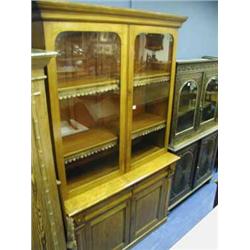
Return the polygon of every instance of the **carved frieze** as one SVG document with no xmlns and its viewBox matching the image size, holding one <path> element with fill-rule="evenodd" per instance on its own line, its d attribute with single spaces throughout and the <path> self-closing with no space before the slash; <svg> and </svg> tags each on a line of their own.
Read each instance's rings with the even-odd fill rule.
<svg viewBox="0 0 250 250">
<path fill-rule="evenodd" d="M 204 63 L 205 62 L 201 63 L 192 63 L 178 64 L 177 71 L 177 73 L 184 73 L 192 71 L 198 72 L 196 71 L 213 70 L 217 70 L 218 64 L 218 62 L 210 62 Z"/>
</svg>

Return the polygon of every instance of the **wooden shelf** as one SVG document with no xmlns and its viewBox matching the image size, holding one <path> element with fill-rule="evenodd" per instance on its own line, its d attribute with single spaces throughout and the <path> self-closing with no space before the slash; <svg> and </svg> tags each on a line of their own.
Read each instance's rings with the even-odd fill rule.
<svg viewBox="0 0 250 250">
<path fill-rule="evenodd" d="M 147 145 L 141 148 L 140 147 L 134 148 L 133 152 L 132 153 L 132 161 L 133 163 L 146 157 L 160 150 L 162 148 L 152 145 Z"/>
<path fill-rule="evenodd" d="M 141 113 L 133 118 L 132 129 L 132 139 L 134 139 L 140 136 L 142 136 L 158 130 L 164 128 L 166 125 L 166 121 L 163 117 L 150 113 Z"/>
<path fill-rule="evenodd" d="M 104 128 L 94 128 L 87 131 L 80 133 L 64 137 L 63 140 L 63 149 L 65 162 L 66 164 L 76 160 L 84 158 L 99 152 L 104 151 L 113 147 L 117 145 L 118 141 L 117 135 L 111 130 Z"/>
<path fill-rule="evenodd" d="M 135 80 L 147 78 L 159 77 L 164 76 L 170 76 L 170 73 L 165 71 L 158 71 L 154 70 L 156 71 L 148 71 L 141 73 L 136 73 L 134 77 Z"/>
<path fill-rule="evenodd" d="M 85 79 L 75 79 L 62 81 L 62 80 L 58 82 L 59 89 L 69 89 L 76 88 L 80 86 L 89 87 L 95 85 L 93 86 L 106 85 L 107 83 L 114 82 L 118 82 L 118 79 L 114 77 L 103 77 L 105 76 L 87 77 L 87 76 L 83 78 Z"/>
<path fill-rule="evenodd" d="M 111 158 L 110 160 L 107 160 L 107 157 L 103 156 L 98 160 L 97 164 L 92 161 L 90 162 L 86 165 L 76 167 L 76 172 L 78 172 L 74 175 L 70 174 L 72 175 L 67 176 L 67 183 L 68 185 L 70 190 L 72 190 L 92 181 L 96 180 L 101 177 L 111 173 L 115 171 L 118 171 L 119 167 L 118 166 L 118 162 L 117 162 Z"/>
<path fill-rule="evenodd" d="M 184 106 L 184 107 L 179 110 L 181 111 L 178 111 L 178 116 L 182 116 L 189 112 L 194 111 L 195 111 L 196 107 L 194 107 Z"/>
<path fill-rule="evenodd" d="M 134 79 L 134 87 L 138 87 L 147 85 L 157 83 L 165 83 L 165 84 L 169 82 L 170 80 L 170 73 L 155 71 L 151 71 L 143 73 L 142 73 L 135 76 Z"/>
<path fill-rule="evenodd" d="M 119 80 L 116 78 L 111 78 L 97 77 L 95 78 L 88 78 L 79 80 L 75 80 L 59 82 L 58 95 L 60 100 L 72 98 L 81 96 L 94 95 L 100 93 L 104 93 L 110 91 L 119 90 Z"/>
</svg>

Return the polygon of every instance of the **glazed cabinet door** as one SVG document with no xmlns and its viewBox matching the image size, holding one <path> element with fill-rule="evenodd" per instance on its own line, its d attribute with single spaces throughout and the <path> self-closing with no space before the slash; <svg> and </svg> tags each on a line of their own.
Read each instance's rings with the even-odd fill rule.
<svg viewBox="0 0 250 250">
<path fill-rule="evenodd" d="M 92 209 L 88 212 L 86 212 L 85 218 L 85 222 L 81 227 L 76 228 L 76 232 L 77 250 L 114 250 L 123 249 L 129 242 L 130 215 L 130 199 L 125 196 L 126 200 L 122 197 L 117 197 L 116 200 L 111 201 L 110 199 L 98 205 L 98 207 Z M 119 200 L 123 200 L 124 201 L 116 202 Z"/>
<path fill-rule="evenodd" d="M 175 138 L 176 141 L 181 140 L 186 137 L 191 136 L 195 131 L 197 127 L 197 121 L 199 113 L 198 114 L 199 108 L 199 102 L 202 84 L 202 80 L 203 74 L 200 72 L 189 73 L 181 74 L 177 75 L 176 79 L 175 92 L 172 128 L 172 138 Z"/>
<path fill-rule="evenodd" d="M 211 124 L 215 124 L 217 123 L 218 109 L 218 77 L 217 72 L 205 72 L 204 74 L 203 87 L 202 97 L 200 109 L 200 126 L 203 127 L 210 126 Z"/>
<path fill-rule="evenodd" d="M 57 58 L 48 67 L 50 94 L 54 136 L 59 174 L 62 180 L 62 185 L 69 191 L 76 189 L 82 185 L 96 180 L 110 174 L 118 173 L 124 171 L 125 128 L 126 98 L 126 61 L 127 25 L 92 23 L 57 23 L 45 23 L 45 30 L 52 35 L 46 37 L 46 48 L 59 52 Z"/>
<path fill-rule="evenodd" d="M 208 136 L 201 140 L 198 162 L 195 174 L 194 183 L 194 187 L 196 187 L 208 178 L 212 173 L 213 168 L 214 166 L 216 153 L 217 151 L 217 132 L 213 134 Z"/>
<path fill-rule="evenodd" d="M 165 205 L 166 201 L 167 191 L 167 187 L 166 178 L 159 179 L 155 180 L 150 179 L 143 183 L 134 190 L 134 194 L 132 199 L 131 216 L 131 233 L 130 231 L 131 241 L 132 241 L 148 232 L 157 224 L 164 218 Z"/>
<path fill-rule="evenodd" d="M 182 158 L 177 162 L 175 171 L 172 182 L 170 198 L 170 206 L 177 202 L 182 198 L 189 192 L 191 191 L 192 187 L 193 178 L 194 172 L 196 165 L 197 158 L 198 142 L 193 144 L 178 152 L 176 154 Z"/>
<path fill-rule="evenodd" d="M 165 28 L 145 26 L 130 26 L 129 57 L 129 62 L 128 107 L 128 126 L 129 136 L 128 141 L 131 142 L 131 148 L 128 148 L 128 159 L 131 159 L 132 164 L 144 157 L 155 153 L 164 148 L 168 139 L 169 127 L 171 117 L 169 113 L 172 94 L 172 74 L 174 70 L 173 62 L 175 59 L 175 44 L 176 34 L 174 30 Z"/>
</svg>

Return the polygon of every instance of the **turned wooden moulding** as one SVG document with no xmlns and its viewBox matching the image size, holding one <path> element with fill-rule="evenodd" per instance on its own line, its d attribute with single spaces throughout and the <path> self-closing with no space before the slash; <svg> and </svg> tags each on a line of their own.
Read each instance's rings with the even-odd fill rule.
<svg viewBox="0 0 250 250">
<path fill-rule="evenodd" d="M 177 28 L 181 27 L 182 23 L 186 21 L 188 17 L 181 16 L 177 16 L 173 15 L 154 12 L 146 12 L 137 10 L 129 9 L 123 9 L 119 8 L 90 5 L 86 4 L 71 3 L 61 2 L 63 3 L 44 1 L 38 2 L 32 2 L 32 17 L 33 21 L 41 21 L 39 20 L 48 21 L 88 21 L 116 23 L 132 24 L 136 24 L 166 26 L 170 27 Z"/>
</svg>

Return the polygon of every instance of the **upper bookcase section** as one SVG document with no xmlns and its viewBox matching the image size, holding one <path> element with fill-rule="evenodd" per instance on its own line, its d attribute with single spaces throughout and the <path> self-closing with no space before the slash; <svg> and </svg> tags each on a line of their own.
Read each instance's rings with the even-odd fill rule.
<svg viewBox="0 0 250 250">
<path fill-rule="evenodd" d="M 87 21 L 104 22 L 115 23 L 138 24 L 143 24 L 177 28 L 181 27 L 182 23 L 186 21 L 188 17 L 182 16 L 178 16 L 170 14 L 153 12 L 148 12 L 131 9 L 125 9 L 95 5 L 91 5 L 79 3 L 60 2 L 42 1 L 32 1 L 32 17 L 33 21 L 37 21 L 41 20 L 45 21 Z"/>
</svg>

